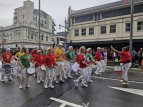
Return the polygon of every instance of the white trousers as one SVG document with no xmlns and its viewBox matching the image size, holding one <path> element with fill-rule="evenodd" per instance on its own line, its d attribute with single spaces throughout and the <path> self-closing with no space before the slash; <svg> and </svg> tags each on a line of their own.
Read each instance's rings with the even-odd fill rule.
<svg viewBox="0 0 143 107">
<path fill-rule="evenodd" d="M 101 71 L 102 73 L 104 66 L 105 68 L 105 61 L 103 60 L 101 60 Z"/>
<path fill-rule="evenodd" d="M 87 70 L 87 81 L 90 81 L 91 79 L 92 67 L 90 65 L 86 68 Z"/>
<path fill-rule="evenodd" d="M 65 72 L 64 65 L 63 67 L 63 62 L 61 61 L 56 61 L 57 65 L 58 65 L 55 70 L 54 77 L 54 81 L 58 80 L 57 79 L 57 76 L 59 69 L 61 70 L 60 75 L 60 80 L 62 80 L 62 77 Z"/>
<path fill-rule="evenodd" d="M 96 61 L 97 65 L 97 71 L 96 69 L 95 73 L 99 74 L 97 73 L 101 72 L 101 61 Z"/>
<path fill-rule="evenodd" d="M 68 61 L 66 61 L 66 71 L 64 75 L 67 76 L 69 76 L 70 78 L 71 74 L 72 66 L 73 64 Z"/>
<path fill-rule="evenodd" d="M 22 68 L 21 71 L 21 85 L 24 81 L 25 80 L 26 80 L 26 84 L 28 84 L 29 80 L 29 74 L 27 73 L 27 69 L 29 68 Z"/>
<path fill-rule="evenodd" d="M 107 59 L 104 60 L 105 64 L 105 65 L 103 69 L 107 70 L 106 69 L 107 63 Z"/>
<path fill-rule="evenodd" d="M 37 81 L 42 81 L 44 73 L 41 69 L 41 66 L 40 66 L 36 68 L 37 74 Z"/>
<path fill-rule="evenodd" d="M 47 69 L 46 72 L 46 77 L 44 85 L 48 85 L 49 83 L 49 86 L 52 86 L 52 83 L 53 81 L 55 68 L 50 68 L 52 69 Z"/>
<path fill-rule="evenodd" d="M 17 76 L 19 76 L 21 71 L 21 67 L 19 63 L 18 62 L 17 74 Z"/>
<path fill-rule="evenodd" d="M 122 79 L 124 79 L 125 81 L 128 81 L 128 70 L 129 70 L 132 64 L 132 63 L 128 63 L 123 65 L 123 63 L 120 64 L 122 66 Z M 123 65 L 123 66 L 122 65 Z"/>
<path fill-rule="evenodd" d="M 83 85 L 86 80 L 87 75 L 86 74 L 86 68 L 80 68 L 81 76 L 75 81 L 80 82 L 78 81 L 82 80 L 82 83 Z"/>
</svg>

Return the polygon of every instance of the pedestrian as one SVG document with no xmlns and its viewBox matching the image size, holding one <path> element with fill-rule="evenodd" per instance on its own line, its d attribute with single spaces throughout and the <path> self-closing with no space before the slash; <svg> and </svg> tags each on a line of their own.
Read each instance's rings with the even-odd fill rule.
<svg viewBox="0 0 143 107">
<path fill-rule="evenodd" d="M 138 63 L 141 68 L 141 62 L 143 58 L 143 54 L 142 49 L 141 47 L 140 50 L 138 52 Z"/>
<path fill-rule="evenodd" d="M 34 60 L 37 55 L 38 51 L 36 50 L 34 50 L 34 54 L 33 52 L 32 56 L 33 62 Z M 36 68 L 36 71 L 33 76 L 35 77 L 36 76 L 38 72 Z M 35 65 L 31 64 L 30 66 L 31 66 L 35 68 Z M 41 52 L 42 52 L 42 51 L 41 50 Z"/>
<path fill-rule="evenodd" d="M 136 59 L 137 51 L 136 53 L 135 48 L 133 48 L 132 55 L 133 56 L 132 61 L 132 65 L 135 65 L 136 63 Z"/>
<path fill-rule="evenodd" d="M 19 49 L 17 48 L 14 53 L 14 55 L 17 55 L 15 54 L 19 52 Z"/>
<path fill-rule="evenodd" d="M 49 88 L 47 87 L 54 88 L 54 86 L 52 84 L 54 76 L 55 66 L 57 66 L 56 62 L 55 61 L 55 54 L 54 56 L 52 48 L 48 48 L 48 53 L 45 57 L 45 61 L 44 64 L 46 68 L 46 76 L 44 84 L 44 88 L 48 89 L 46 88 Z"/>
<path fill-rule="evenodd" d="M 63 53 L 61 49 L 62 49 L 63 45 L 64 44 L 60 43 L 59 42 L 58 47 L 55 51 L 55 60 L 57 65 L 58 65 L 55 70 L 54 78 L 54 82 L 58 84 L 60 80 L 61 82 L 65 82 L 62 78 L 62 77 L 65 72 L 65 70 L 63 64 L 63 59 L 62 61 L 63 57 Z M 57 75 L 60 68 L 61 69 L 60 78 L 59 76 L 59 81 L 57 80 Z"/>
<path fill-rule="evenodd" d="M 129 51 L 129 47 L 124 47 L 123 46 L 122 51 L 119 51 L 113 48 L 113 46 L 111 46 L 111 49 L 118 54 L 121 55 L 120 58 L 120 64 L 122 67 L 122 75 L 121 73 L 122 77 L 122 80 L 120 81 L 122 85 L 128 85 L 129 84 L 128 81 L 128 72 L 130 68 L 132 63 L 131 62 L 131 56 Z"/>
<path fill-rule="evenodd" d="M 83 87 L 87 87 L 89 86 L 85 84 L 86 78 L 86 73 L 87 75 L 86 71 L 87 73 L 86 67 L 90 65 L 86 63 L 86 59 L 85 52 L 86 51 L 84 46 L 81 46 L 79 50 L 79 66 L 81 74 L 81 76 L 76 80 L 74 80 L 75 85 L 78 86 L 79 81 L 82 80 L 81 86 Z"/>
<path fill-rule="evenodd" d="M 100 75 L 101 73 L 100 74 L 101 70 L 101 66 L 102 68 L 101 63 L 101 54 L 100 53 L 101 49 L 102 48 L 98 47 L 96 53 L 95 54 L 95 58 L 97 65 L 98 63 L 97 70 L 95 72 L 96 75 Z"/>
<path fill-rule="evenodd" d="M 11 49 L 9 48 L 7 48 L 5 54 L 4 52 L 1 56 L 2 58 L 2 63 L 5 64 L 11 64 L 12 62 L 12 54 L 10 53 Z M 11 73 L 12 75 L 12 71 L 9 67 L 8 72 L 9 75 L 8 76 L 9 81 L 13 80 L 12 77 Z M 2 79 L 1 80 L 2 82 L 5 81 L 4 79 L 5 73 L 5 72 L 6 68 L 2 74 Z"/>
<path fill-rule="evenodd" d="M 117 57 L 117 53 L 113 51 L 112 53 L 113 63 L 114 65 L 116 63 L 115 60 Z"/>
<path fill-rule="evenodd" d="M 17 60 L 19 62 L 19 60 L 22 54 L 23 56 L 24 54 L 24 49 L 26 48 L 23 48 L 19 51 L 21 52 L 16 53 L 15 57 Z M 20 64 L 18 62 L 17 73 L 17 77 L 20 77 L 21 68 Z"/>
<path fill-rule="evenodd" d="M 47 53 L 48 53 L 46 49 L 45 48 L 43 54 L 45 57 Z"/>
<path fill-rule="evenodd" d="M 35 50 L 39 50 L 38 49 L 36 45 L 32 51 L 31 51 L 30 55 L 32 56 L 34 54 Z"/>
<path fill-rule="evenodd" d="M 24 47 L 24 53 L 26 54 L 22 55 L 21 56 L 19 60 L 19 64 L 20 64 L 22 68 L 21 69 L 21 80 L 19 88 L 22 89 L 23 87 L 22 86 L 25 79 L 26 81 L 25 86 L 26 88 L 30 88 L 30 85 L 28 84 L 29 80 L 29 73 L 28 75 L 27 71 L 30 66 L 30 60 L 33 64 L 34 62 L 33 60 L 32 62 L 32 57 L 29 53 L 29 49 L 25 49 Z"/>
<path fill-rule="evenodd" d="M 75 62 L 76 61 L 72 67 L 72 69 L 76 74 L 77 75 L 78 75 L 79 65 L 79 54 L 77 53 L 76 58 Z"/>
<path fill-rule="evenodd" d="M 108 54 L 107 53 L 107 49 L 104 49 L 104 58 L 105 66 L 103 68 L 104 70 L 108 70 L 106 69 L 107 63 L 107 58 Z"/>
<path fill-rule="evenodd" d="M 66 80 L 69 76 L 69 78 L 73 78 L 71 75 L 72 66 L 73 64 L 72 63 L 74 62 L 72 62 L 74 54 L 72 50 L 73 50 L 73 47 L 71 45 L 69 48 L 69 52 L 68 50 L 65 55 L 66 63 L 66 71 L 64 75 L 64 77 Z"/>
<path fill-rule="evenodd" d="M 101 55 L 101 68 L 100 72 L 104 72 L 105 63 L 104 56 L 104 48 L 102 48 L 100 53 Z"/>
<path fill-rule="evenodd" d="M 35 67 L 37 72 L 37 83 L 40 83 L 44 81 L 43 78 L 44 73 L 41 68 L 41 67 L 44 63 L 44 55 L 43 55 L 41 50 L 38 50 L 38 53 L 33 60 L 36 64 L 35 63 Z"/>
</svg>

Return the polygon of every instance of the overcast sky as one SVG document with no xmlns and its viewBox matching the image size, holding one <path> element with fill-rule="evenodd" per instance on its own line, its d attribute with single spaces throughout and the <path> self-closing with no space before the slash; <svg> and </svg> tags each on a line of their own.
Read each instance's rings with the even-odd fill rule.
<svg viewBox="0 0 143 107">
<path fill-rule="evenodd" d="M 68 7 L 71 6 L 71 9 L 74 10 L 78 10 L 91 7 L 104 4 L 116 1 L 120 1 L 118 0 L 41 0 L 41 10 L 45 11 L 46 12 L 50 15 L 51 15 L 54 20 L 55 18 L 56 25 L 57 25 L 56 29 L 59 33 L 59 31 L 64 31 L 64 29 L 59 29 L 58 25 L 61 24 L 65 25 L 64 24 L 64 20 L 66 16 L 67 18 L 68 11 Z M 27 0 L 0 0 L 0 26 L 8 26 L 12 24 L 13 23 L 14 9 L 19 7 L 23 6 L 23 2 Z M 38 4 L 39 0 L 30 0 L 34 2 L 34 8 L 37 9 L 38 9 Z"/>
</svg>

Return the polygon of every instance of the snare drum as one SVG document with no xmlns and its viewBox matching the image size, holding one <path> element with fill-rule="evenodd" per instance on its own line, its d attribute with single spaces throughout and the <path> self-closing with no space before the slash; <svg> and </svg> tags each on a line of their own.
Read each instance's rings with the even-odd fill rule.
<svg viewBox="0 0 143 107">
<path fill-rule="evenodd" d="M 41 70 L 43 71 L 46 71 L 46 68 L 44 64 L 41 66 Z"/>
<path fill-rule="evenodd" d="M 2 67 L 3 68 L 2 71 L 3 75 L 9 75 L 13 72 L 11 72 L 11 68 L 14 68 L 10 65 L 12 64 L 3 64 Z"/>
<path fill-rule="evenodd" d="M 28 72 L 29 76 L 31 76 L 35 73 L 35 69 L 31 67 L 27 69 L 27 74 Z"/>
</svg>

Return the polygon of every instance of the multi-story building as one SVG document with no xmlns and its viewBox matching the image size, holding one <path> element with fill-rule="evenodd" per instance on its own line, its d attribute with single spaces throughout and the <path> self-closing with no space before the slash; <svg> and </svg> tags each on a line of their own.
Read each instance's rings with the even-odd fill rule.
<svg viewBox="0 0 143 107">
<path fill-rule="evenodd" d="M 120 50 L 123 45 L 129 45 L 130 31 L 130 25 L 131 13 L 130 15 L 131 7 L 131 0 L 126 1 L 125 3 L 124 0 L 120 0 L 120 1 L 110 3 L 93 7 L 75 11 L 71 10 L 71 7 L 69 7 L 68 18 L 69 31 L 69 35 L 68 39 L 71 40 L 71 44 L 70 42 L 69 45 L 73 45 L 75 47 L 79 47 L 83 45 L 87 47 L 96 48 L 97 46 L 108 47 L 112 45 L 116 46 L 116 48 L 120 48 Z M 133 28 L 133 47 L 140 48 L 138 47 L 143 47 L 142 43 L 143 41 L 143 0 L 134 0 L 134 9 Z"/>
<path fill-rule="evenodd" d="M 39 27 L 38 29 L 39 23 L 39 11 L 38 9 L 34 9 L 34 3 L 29 0 L 25 1 L 24 0 L 23 6 L 15 9 L 13 21 L 13 23 L 11 26 L 3 27 L 2 29 L 0 27 L 0 35 L 2 35 L 2 30 L 3 29 L 4 34 L 5 32 L 5 36 L 2 40 L 2 36 L 0 36 L 0 43 L 2 43 L 3 39 L 7 39 L 7 41 L 5 47 L 16 48 L 16 45 L 14 44 L 18 44 L 19 47 L 24 46 L 27 48 L 32 48 L 36 46 L 38 46 L 39 32 Z M 43 48 L 47 48 L 51 46 L 52 46 L 53 42 L 52 41 L 53 32 L 52 34 L 52 24 L 53 26 L 52 20 L 53 22 L 52 17 L 45 12 L 41 10 L 41 17 L 40 24 L 41 28 L 40 33 L 41 31 L 40 39 L 41 47 Z"/>
<path fill-rule="evenodd" d="M 52 30 L 53 36 L 57 35 L 55 33 L 56 30 L 55 27 L 56 25 L 54 19 L 52 19 Z"/>
</svg>

